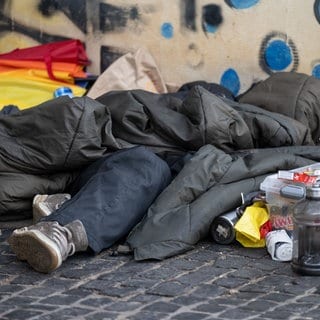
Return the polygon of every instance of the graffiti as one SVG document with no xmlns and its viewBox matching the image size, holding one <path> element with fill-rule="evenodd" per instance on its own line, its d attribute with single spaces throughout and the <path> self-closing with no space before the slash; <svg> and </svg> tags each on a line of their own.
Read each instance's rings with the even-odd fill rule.
<svg viewBox="0 0 320 320">
<path fill-rule="evenodd" d="M 6 16 L 2 13 L 0 13 L 0 31 L 1 33 L 5 33 L 16 32 L 16 33 L 25 35 L 35 40 L 40 43 L 46 43 L 63 40 L 66 40 L 67 38 L 63 36 L 55 35 L 50 34 L 45 32 L 42 32 L 38 29 L 30 27 L 26 27 L 26 26 L 17 22 Z"/>
<path fill-rule="evenodd" d="M 316 0 L 314 3 L 314 13 L 316 18 L 319 24 L 320 22 L 320 0 Z"/>
<path fill-rule="evenodd" d="M 137 20 L 139 17 L 139 13 L 137 7 L 122 8 L 104 3 L 100 3 L 100 10 L 99 14 L 100 20 L 100 31 L 105 32 L 114 31 L 118 29 L 124 29 L 127 25 L 128 20 Z"/>
<path fill-rule="evenodd" d="M 196 23 L 196 11 L 195 0 L 181 0 L 180 2 L 181 12 L 181 16 L 182 26 L 183 26 L 192 31 L 196 31 L 197 30 Z"/>
<path fill-rule="evenodd" d="M 87 20 L 86 11 L 86 0 L 61 1 L 53 0 L 41 0 L 38 5 L 38 9 L 41 14 L 45 17 L 49 17 L 53 15 L 57 12 L 60 11 L 64 13 L 82 32 L 86 33 L 87 28 L 86 27 Z"/>
<path fill-rule="evenodd" d="M 216 32 L 219 25 L 223 22 L 223 18 L 221 14 L 221 10 L 220 6 L 213 4 L 208 4 L 210 5 L 205 5 L 202 9 L 202 26 L 204 31 L 207 32 L 212 33 Z"/>
<path fill-rule="evenodd" d="M 320 0 L 310 1 L 309 6 L 313 6 L 312 19 L 308 16 L 307 3 L 300 0 L 291 0 L 289 11 L 287 4 L 280 2 L 276 4 L 268 1 L 252 0 L 180 0 L 176 2 L 144 0 L 139 1 L 95 0 L 0 0 L 0 52 L 5 49 L 12 39 L 12 48 L 15 44 L 46 43 L 76 37 L 82 40 L 93 56 L 92 70 L 97 74 L 101 73 L 122 55 L 141 46 L 147 47 L 153 54 L 166 79 L 181 84 L 199 79 L 219 83 L 236 95 L 251 86 L 253 80 L 261 79 L 275 72 L 298 70 L 320 78 L 320 63 L 317 27 L 320 23 Z M 298 29 L 291 30 L 290 24 L 282 24 L 284 13 L 287 21 L 298 19 L 304 23 L 304 29 L 308 31 L 313 40 L 304 38 L 306 33 L 299 34 Z M 273 29 L 268 29 L 263 8 L 273 12 L 270 16 Z M 302 50 L 308 50 L 307 59 L 303 54 Z M 29 4 L 30 13 L 25 10 Z M 279 19 L 273 19 L 278 14 Z M 313 25 L 308 21 L 313 19 Z"/>
<path fill-rule="evenodd" d="M 104 70 L 108 68 L 112 63 L 126 53 L 128 52 L 126 52 L 117 48 L 109 46 L 101 46 L 100 53 L 100 70 Z"/>
<path fill-rule="evenodd" d="M 272 32 L 266 36 L 262 42 L 260 50 L 260 66 L 266 73 L 270 74 L 274 72 L 281 71 L 297 71 L 299 63 L 299 59 L 298 52 L 295 45 L 292 40 L 287 38 L 289 37 L 285 34 L 280 32 Z"/>
<path fill-rule="evenodd" d="M 161 29 L 161 33 L 164 38 L 169 39 L 173 37 L 173 33 L 174 33 L 173 27 L 171 23 L 166 22 L 162 24 Z"/>
<path fill-rule="evenodd" d="M 220 6 L 213 4 L 207 4 L 202 7 L 201 23 L 202 29 L 206 33 L 213 33 L 217 31 L 218 26 L 222 24 L 223 19 Z M 195 32 L 197 31 L 196 22 L 197 13 L 196 9 L 195 0 L 181 0 L 181 14 L 182 26 L 190 30 Z"/>
<path fill-rule="evenodd" d="M 314 62 L 312 62 L 311 66 L 312 64 L 312 72 L 311 74 L 316 78 L 320 79 L 320 61 L 318 60 Z"/>
<path fill-rule="evenodd" d="M 220 80 L 220 84 L 231 91 L 235 97 L 236 96 L 237 96 L 239 92 L 240 88 L 240 81 L 239 77 L 237 73 L 234 69 L 230 68 L 224 72 Z"/>
<path fill-rule="evenodd" d="M 230 6 L 237 9 L 246 9 L 251 7 L 255 5 L 260 1 L 258 0 L 225 0 L 226 3 Z"/>
</svg>

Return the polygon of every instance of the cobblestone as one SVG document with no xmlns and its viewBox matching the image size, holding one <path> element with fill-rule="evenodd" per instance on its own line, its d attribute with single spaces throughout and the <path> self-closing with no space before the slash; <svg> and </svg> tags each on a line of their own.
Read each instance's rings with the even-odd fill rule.
<svg viewBox="0 0 320 320">
<path fill-rule="evenodd" d="M 11 231 L 4 229 L 0 237 L 0 319 L 7 320 L 15 319 L 28 320 L 74 319 L 93 320 L 105 319 L 126 320 L 183 320 L 240 319 L 244 320 L 259 319 L 283 319 L 292 320 L 305 319 L 319 319 L 320 277 L 309 277 L 297 275 L 291 270 L 290 263 L 272 261 L 265 249 L 256 249 L 244 248 L 236 244 L 225 246 L 218 245 L 208 240 L 197 245 L 195 249 L 184 254 L 161 261 L 134 262 L 131 255 L 114 255 L 110 249 L 95 256 L 85 253 L 76 255 L 67 260 L 59 269 L 48 275 L 37 273 L 25 263 L 17 260 L 5 241 Z"/>
</svg>

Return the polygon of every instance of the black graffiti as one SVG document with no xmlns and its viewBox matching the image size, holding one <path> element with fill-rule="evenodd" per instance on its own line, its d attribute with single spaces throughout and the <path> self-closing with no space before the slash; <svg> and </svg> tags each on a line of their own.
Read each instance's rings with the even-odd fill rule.
<svg viewBox="0 0 320 320">
<path fill-rule="evenodd" d="M 110 66 L 113 62 L 119 58 L 123 55 L 123 54 L 128 53 L 121 50 L 118 48 L 110 46 L 101 46 L 100 53 L 100 71 L 102 72 Z"/>
<path fill-rule="evenodd" d="M 38 9 L 41 14 L 46 17 L 50 17 L 51 16 L 58 11 L 60 11 L 64 13 L 82 32 L 86 33 L 87 27 L 86 3 L 86 0 L 41 0 L 38 5 Z"/>
<path fill-rule="evenodd" d="M 221 6 L 214 4 L 208 4 L 202 7 L 201 24 L 202 28 L 205 33 L 207 32 L 207 27 L 210 26 L 217 27 L 223 23 L 223 17 L 221 11 Z M 181 18 L 182 26 L 194 32 L 197 32 L 196 21 L 197 14 L 196 9 L 196 0 L 180 0 L 181 14 Z"/>
<path fill-rule="evenodd" d="M 275 32 L 271 32 L 265 36 L 261 44 L 261 45 L 259 53 L 259 64 L 263 71 L 270 75 L 273 73 L 273 72 L 266 63 L 264 54 L 268 44 L 274 39 L 279 38 L 285 40 L 288 44 L 291 50 L 293 57 L 293 61 L 291 69 L 287 71 L 294 72 L 296 72 L 298 68 L 299 64 L 299 58 L 298 51 L 295 44 L 294 43 L 291 39 L 288 39 L 287 35 L 283 33 L 274 31 Z"/>
<path fill-rule="evenodd" d="M 233 7 L 234 7 L 234 6 L 231 0 L 225 0 L 225 2 L 228 6 Z"/>
<path fill-rule="evenodd" d="M 87 25 L 91 25 L 93 32 L 100 31 L 104 33 L 115 31 L 125 31 L 130 21 L 139 22 L 140 18 L 139 6 L 144 6 L 136 1 L 134 5 L 121 6 L 111 5 L 107 3 L 99 0 L 39 0 L 35 1 L 38 11 L 43 17 L 48 18 L 59 12 L 61 12 L 76 26 L 86 35 L 89 29 Z M 193 32 L 197 32 L 197 21 L 196 19 L 200 17 L 203 30 L 206 33 L 206 26 L 219 26 L 223 21 L 220 6 L 212 3 L 203 6 L 200 16 L 197 11 L 197 0 L 180 0 L 180 12 L 181 26 Z M 9 33 L 13 31 L 27 36 L 35 40 L 40 43 L 47 43 L 68 39 L 62 35 L 57 35 L 44 32 L 36 28 L 21 24 L 11 19 L 11 15 L 8 12 L 8 16 L 4 14 L 5 10 L 0 10 L 0 31 Z M 100 50 L 100 70 L 103 71 L 122 55 L 126 53 L 124 49 L 106 46 L 102 46 Z M 0 0 L 0 8 L 5 8 L 9 6 L 11 0 Z M 157 11 L 156 5 L 152 5 L 153 12 Z"/>
<path fill-rule="evenodd" d="M 315 16 L 319 24 L 320 22 L 320 0 L 316 0 L 314 3 L 314 8 L 313 6 Z"/>
<path fill-rule="evenodd" d="M 49 17 L 53 15 L 59 8 L 59 4 L 58 1 L 50 0 L 41 0 L 39 4 L 38 5 L 38 9 L 44 16 Z"/>
<path fill-rule="evenodd" d="M 31 38 L 40 43 L 46 43 L 63 40 L 66 40 L 67 38 L 62 36 L 49 34 L 41 31 L 38 29 L 30 27 L 26 27 L 26 26 L 17 22 L 6 16 L 2 13 L 0 11 L 0 32 L 7 32 L 9 33 L 14 31 L 15 33 L 19 33 L 27 36 Z"/>
<path fill-rule="evenodd" d="M 129 8 L 122 8 L 118 7 L 108 4 L 104 3 L 100 3 L 100 31 L 105 32 L 114 31 L 118 29 L 123 29 L 126 27 L 129 20 L 137 20 L 139 17 L 139 13 L 138 8 L 134 6 Z"/>
<path fill-rule="evenodd" d="M 196 31 L 197 30 L 196 25 L 196 9 L 195 0 L 182 0 L 180 1 L 181 13 L 181 17 L 182 25 L 188 29 L 194 31 Z"/>
<path fill-rule="evenodd" d="M 216 27 L 220 25 L 223 21 L 223 16 L 222 18 L 221 10 L 220 6 L 213 4 L 209 4 L 202 7 L 202 24 L 207 24 Z"/>
</svg>

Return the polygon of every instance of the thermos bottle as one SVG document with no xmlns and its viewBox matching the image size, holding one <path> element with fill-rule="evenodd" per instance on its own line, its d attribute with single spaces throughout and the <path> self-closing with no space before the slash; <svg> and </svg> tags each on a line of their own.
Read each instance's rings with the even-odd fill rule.
<svg viewBox="0 0 320 320">
<path fill-rule="evenodd" d="M 234 226 L 240 217 L 238 208 L 234 210 L 221 215 L 216 218 L 215 218 L 210 227 L 210 232 L 213 239 L 216 243 L 223 244 L 228 244 L 232 243 L 235 239 L 235 231 Z"/>
</svg>

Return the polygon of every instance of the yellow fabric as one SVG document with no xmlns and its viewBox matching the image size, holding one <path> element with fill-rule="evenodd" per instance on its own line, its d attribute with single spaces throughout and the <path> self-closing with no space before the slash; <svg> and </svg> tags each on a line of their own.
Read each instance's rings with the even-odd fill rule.
<svg viewBox="0 0 320 320">
<path fill-rule="evenodd" d="M 235 225 L 236 235 L 236 240 L 241 243 L 245 247 L 265 247 L 265 239 L 260 237 L 260 227 L 268 221 L 269 217 L 267 209 L 264 202 L 255 202 L 252 206 L 248 206 L 245 210 L 243 214 Z"/>
<path fill-rule="evenodd" d="M 37 105 L 41 103 L 54 98 L 54 91 L 60 87 L 69 87 L 73 92 L 73 96 L 83 96 L 87 90 L 74 84 L 74 79 L 64 72 L 55 72 L 55 75 L 60 79 L 65 79 L 65 81 L 56 81 L 49 79 L 45 70 L 17 69 L 17 70 L 0 73 L 0 109 L 6 105 L 12 104 L 17 106 L 21 109 L 29 108 Z"/>
</svg>

